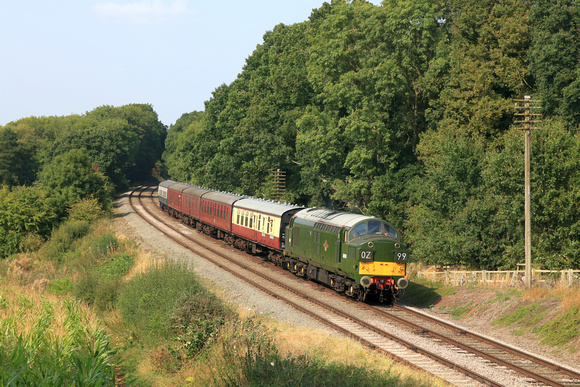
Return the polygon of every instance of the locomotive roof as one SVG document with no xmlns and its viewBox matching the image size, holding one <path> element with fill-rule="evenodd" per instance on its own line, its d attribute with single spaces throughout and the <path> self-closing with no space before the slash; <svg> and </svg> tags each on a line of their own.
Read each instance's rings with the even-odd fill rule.
<svg viewBox="0 0 580 387">
<path fill-rule="evenodd" d="M 244 209 L 251 210 L 263 213 L 277 216 L 281 216 L 288 211 L 301 209 L 304 207 L 291 204 L 282 203 L 278 202 L 274 202 L 250 197 L 245 197 L 234 204 L 235 207 Z"/>
<path fill-rule="evenodd" d="M 176 183 L 175 181 L 171 180 L 165 180 L 161 182 L 160 181 L 159 186 L 162 187 L 167 188 L 171 185 Z"/>
<path fill-rule="evenodd" d="M 366 220 L 375 219 L 375 218 L 368 216 L 337 211 L 321 208 L 308 208 L 296 213 L 296 217 L 302 219 L 316 223 L 323 223 L 341 227 L 351 227 L 360 222 Z"/>
<path fill-rule="evenodd" d="M 214 191 L 210 191 L 202 195 L 202 199 L 210 200 L 221 203 L 230 205 L 244 197 L 242 196 L 229 193 L 225 192 Z"/>
</svg>

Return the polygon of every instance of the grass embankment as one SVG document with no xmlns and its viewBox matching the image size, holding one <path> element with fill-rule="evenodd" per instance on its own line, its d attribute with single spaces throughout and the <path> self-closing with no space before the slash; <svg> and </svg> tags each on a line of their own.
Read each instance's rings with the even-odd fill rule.
<svg viewBox="0 0 580 387">
<path fill-rule="evenodd" d="M 465 288 L 455 288 L 446 286 L 442 283 L 418 279 L 411 283 L 404 296 L 403 301 L 410 305 L 442 309 L 446 310 L 450 315 L 458 319 L 478 315 L 482 318 L 487 315 L 494 316 L 489 322 L 491 327 L 510 328 L 512 334 L 517 336 L 530 335 L 541 343 L 569 353 L 576 353 L 580 345 L 580 289 L 567 287 L 522 289 L 499 289 L 471 287 Z M 443 298 L 453 299 L 448 302 L 442 302 Z"/>
<path fill-rule="evenodd" d="M 262 386 L 317 386 L 434 385 L 431 377 L 412 372 L 368 351 L 352 341 L 333 337 L 320 332 L 289 327 L 236 310 L 207 289 L 191 270 L 178 265 L 154 263 L 150 256 L 139 251 L 134 243 L 116 232 L 110 220 L 70 220 L 54 232 L 51 240 L 34 252 L 12 257 L 0 263 L 0 356 L 3 365 L 0 371 L 0 385 L 155 385 Z"/>
</svg>

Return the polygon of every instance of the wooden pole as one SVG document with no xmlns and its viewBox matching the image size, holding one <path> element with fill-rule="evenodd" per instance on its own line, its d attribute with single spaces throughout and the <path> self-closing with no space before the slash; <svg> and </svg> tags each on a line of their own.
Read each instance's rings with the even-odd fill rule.
<svg viewBox="0 0 580 387">
<path fill-rule="evenodd" d="M 530 129 L 526 129 L 525 132 L 525 281 L 526 288 L 531 288 L 532 282 L 532 263 L 531 240 L 531 198 L 530 175 Z"/>
<path fill-rule="evenodd" d="M 524 96 L 524 100 L 515 100 L 523 102 L 523 106 L 516 105 L 516 109 L 523 110 L 521 113 L 516 113 L 516 115 L 523 116 L 523 120 L 516 121 L 524 131 L 525 143 L 525 163 L 524 167 L 525 203 L 525 233 L 524 237 L 525 247 L 525 284 L 526 288 L 531 288 L 532 282 L 532 262 L 531 239 L 531 195 L 530 172 L 531 147 L 530 145 L 531 129 L 538 129 L 535 125 L 541 122 L 539 118 L 542 114 L 532 113 L 532 109 L 539 109 L 540 107 L 535 104 L 541 102 L 532 100 L 530 96 Z"/>
</svg>

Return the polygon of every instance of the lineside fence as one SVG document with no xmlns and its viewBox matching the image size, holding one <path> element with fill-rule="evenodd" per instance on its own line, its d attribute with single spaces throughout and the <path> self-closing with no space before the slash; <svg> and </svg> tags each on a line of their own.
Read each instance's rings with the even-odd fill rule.
<svg viewBox="0 0 580 387">
<path fill-rule="evenodd" d="M 508 287 L 525 287 L 525 270 L 497 271 L 472 271 L 443 269 L 445 270 L 425 270 L 417 272 L 417 276 L 423 278 L 444 283 L 449 285 L 456 286 L 482 285 L 501 288 Z M 536 270 L 532 269 L 532 286 L 543 287 L 568 286 L 569 287 L 576 286 L 580 287 L 580 270 Z"/>
</svg>

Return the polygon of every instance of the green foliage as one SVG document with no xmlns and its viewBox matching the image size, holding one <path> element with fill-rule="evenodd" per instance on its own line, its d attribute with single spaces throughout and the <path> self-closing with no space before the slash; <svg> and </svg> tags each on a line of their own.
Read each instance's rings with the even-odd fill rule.
<svg viewBox="0 0 580 387">
<path fill-rule="evenodd" d="M 146 179 L 150 176 L 156 162 L 160 160 L 166 135 L 166 128 L 159 120 L 151 105 L 143 104 L 132 104 L 119 107 L 105 106 L 99 107 L 82 116 L 74 115 L 63 117 L 29 117 L 10 124 L 0 130 L 0 144 L 5 145 L 0 152 L 0 161 L 4 161 L 0 170 L 0 184 L 5 175 L 9 184 L 28 184 L 34 181 L 38 171 L 43 169 L 57 157 L 74 150 L 84 149 L 89 159 L 89 164 L 99 171 L 111 181 L 117 190 L 125 189 L 131 182 Z"/>
<path fill-rule="evenodd" d="M 34 169 L 35 165 L 31 149 L 24 144 L 19 142 L 18 135 L 13 129 L 9 128 L 0 129 L 0 187 L 4 187 L 9 188 L 14 185 L 30 184 L 34 179 L 35 174 Z"/>
<path fill-rule="evenodd" d="M 565 313 L 550 321 L 540 326 L 536 331 L 542 338 L 542 343 L 554 346 L 562 346 L 580 337 L 580 309 L 573 307 Z"/>
<path fill-rule="evenodd" d="M 72 204 L 68 211 L 68 219 L 72 221 L 82 221 L 84 220 L 90 222 L 95 220 L 103 216 L 104 212 L 100 203 L 96 198 L 84 198 L 79 201 Z"/>
<path fill-rule="evenodd" d="M 76 302 L 65 302 L 67 313 L 63 326 L 63 333 L 59 338 L 51 328 L 57 317 L 54 312 L 55 306 L 45 301 L 36 315 L 30 331 L 23 333 L 19 318 L 13 316 L 0 320 L 0 363 L 0 385 L 87 385 L 114 386 L 116 378 L 113 362 L 113 351 L 110 345 L 110 338 L 103 329 L 90 327 L 86 316 Z M 23 297 L 6 302 L 21 304 L 21 308 L 40 307 Z"/>
<path fill-rule="evenodd" d="M 578 43 L 578 36 L 580 29 L 580 13 L 578 1 L 574 0 L 567 0 L 556 2 L 542 0 L 534 1 L 530 11 L 530 22 L 533 28 L 533 40 L 529 52 L 530 67 L 529 72 L 536 82 L 538 91 L 541 97 L 544 115 L 551 116 L 557 115 L 575 126 L 580 125 L 580 47 Z"/>
<path fill-rule="evenodd" d="M 161 267 L 152 269 L 133 278 L 123 286 L 119 295 L 118 304 L 124 320 L 127 324 L 135 329 L 140 335 L 139 339 L 146 343 L 152 343 L 164 338 L 170 337 L 173 330 L 172 318 L 176 309 L 187 299 L 203 291 L 194 274 L 182 266 L 168 264 Z"/>
<path fill-rule="evenodd" d="M 511 130 L 498 139 L 494 147 L 484 148 L 482 143 L 477 143 L 464 135 L 445 136 L 441 131 L 425 137 L 420 149 L 427 148 L 422 158 L 425 165 L 424 174 L 412 185 L 411 205 L 407 226 L 415 254 L 430 263 L 453 263 L 481 269 L 512 268 L 522 260 L 524 224 L 523 177 L 523 136 L 521 131 Z M 546 121 L 542 130 L 533 132 L 534 145 L 531 176 L 533 212 L 532 229 L 535 261 L 550 269 L 561 269 L 580 266 L 578 255 L 578 235 L 580 216 L 578 206 L 573 205 L 579 201 L 578 183 L 580 137 L 564 128 L 561 123 Z"/>
<path fill-rule="evenodd" d="M 306 356 L 294 357 L 281 355 L 267 332 L 260 325 L 248 320 L 239 323 L 244 333 L 239 335 L 239 330 L 221 339 L 223 359 L 219 366 L 220 374 L 214 376 L 213 384 L 227 386 L 324 386 L 408 386 L 389 370 L 379 373 L 370 372 L 365 368 L 335 363 L 328 363 L 316 357 Z"/>
<path fill-rule="evenodd" d="M 69 207 L 78 201 L 90 198 L 97 199 L 102 208 L 108 209 L 111 204 L 111 200 L 112 188 L 108 181 L 107 177 L 100 173 L 93 170 L 90 159 L 86 151 L 81 149 L 73 149 L 62 155 L 57 156 L 48 164 L 44 168 L 41 173 L 41 180 L 44 187 L 54 199 L 57 210 L 62 217 Z"/>
<path fill-rule="evenodd" d="M 0 257 L 4 257 L 18 252 L 22 249 L 21 242 L 28 240 L 30 243 L 31 234 L 41 238 L 47 238 L 56 219 L 56 215 L 47 195 L 45 190 L 35 187 L 17 187 L 12 190 L 4 189 L 0 189 Z M 39 245 L 33 244 L 36 248 Z"/>
</svg>

